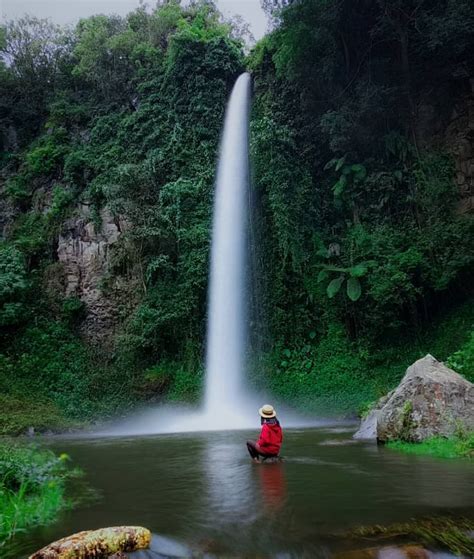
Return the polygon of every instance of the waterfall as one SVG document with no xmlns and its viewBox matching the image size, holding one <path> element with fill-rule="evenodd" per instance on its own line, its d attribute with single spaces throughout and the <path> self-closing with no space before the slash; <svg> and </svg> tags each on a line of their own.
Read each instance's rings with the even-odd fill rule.
<svg viewBox="0 0 474 559">
<path fill-rule="evenodd" d="M 249 181 L 248 129 L 250 98 L 250 75 L 244 72 L 236 81 L 227 107 L 219 154 L 215 188 L 208 302 L 205 393 L 203 407 L 197 410 L 178 406 L 157 406 L 98 433 L 102 435 L 132 435 L 254 428 L 259 426 L 258 409 L 267 399 L 264 395 L 249 394 L 245 386 L 245 372 L 247 329 L 247 258 L 249 211 L 248 203 Z M 304 420 L 278 404 L 278 409 L 284 412 L 284 425 L 289 426 L 315 425 L 314 421 Z"/>
<path fill-rule="evenodd" d="M 205 398 L 204 409 L 206 414 L 229 418 L 235 415 L 232 411 L 241 408 L 245 397 L 243 388 L 246 333 L 246 311 L 245 280 L 248 212 L 248 184 L 249 176 L 248 129 L 250 94 L 250 75 L 244 72 L 236 81 L 227 108 L 219 155 L 214 203 L 208 307 Z"/>
</svg>

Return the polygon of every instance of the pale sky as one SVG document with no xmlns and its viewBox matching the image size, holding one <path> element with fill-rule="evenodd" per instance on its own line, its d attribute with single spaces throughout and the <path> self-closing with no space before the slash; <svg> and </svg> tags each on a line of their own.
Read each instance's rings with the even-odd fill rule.
<svg viewBox="0 0 474 559">
<path fill-rule="evenodd" d="M 3 20 L 15 19 L 22 16 L 26 13 L 39 17 L 50 18 L 56 23 L 65 24 L 76 23 L 80 18 L 100 13 L 107 14 L 115 13 L 120 15 L 124 15 L 136 8 L 140 0 L 0 0 L 0 15 Z M 267 26 L 266 16 L 261 8 L 260 0 L 215 0 L 218 8 L 224 16 L 229 17 L 236 14 L 241 15 L 250 25 L 250 29 L 256 40 L 260 39 L 265 33 Z M 150 7 L 155 5 L 155 0 L 147 0 Z"/>
</svg>

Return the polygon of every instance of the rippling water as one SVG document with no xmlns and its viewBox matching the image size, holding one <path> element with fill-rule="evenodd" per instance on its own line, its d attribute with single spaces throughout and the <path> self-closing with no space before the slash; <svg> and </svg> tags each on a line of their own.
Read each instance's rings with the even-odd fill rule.
<svg viewBox="0 0 474 559">
<path fill-rule="evenodd" d="M 401 454 L 375 445 L 350 441 L 351 430 L 337 428 L 286 430 L 283 452 L 285 460 L 282 464 L 260 465 L 251 463 L 245 449 L 245 439 L 256 436 L 257 432 L 238 431 L 156 436 L 140 438 L 84 439 L 77 440 L 53 439 L 45 442 L 56 451 L 69 453 L 76 464 L 86 471 L 88 484 L 98 492 L 98 499 L 64 514 L 56 524 L 16 538 L 5 557 L 19 559 L 54 540 L 80 530 L 125 524 L 146 526 L 155 533 L 154 550 L 161 553 L 140 553 L 137 557 L 189 556 L 248 557 L 331 557 L 355 544 L 338 535 L 358 525 L 383 524 L 448 513 L 474 517 L 474 466 L 468 462 L 439 460 Z"/>
</svg>

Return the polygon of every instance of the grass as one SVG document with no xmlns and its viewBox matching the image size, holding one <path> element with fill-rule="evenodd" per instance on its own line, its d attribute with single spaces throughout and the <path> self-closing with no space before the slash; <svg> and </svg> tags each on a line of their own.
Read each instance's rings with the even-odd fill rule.
<svg viewBox="0 0 474 559">
<path fill-rule="evenodd" d="M 402 441 L 392 441 L 385 444 L 388 448 L 410 454 L 421 455 L 426 455 L 441 458 L 451 459 L 452 458 L 474 458 L 474 433 L 463 436 L 458 436 L 448 439 L 441 437 L 433 437 L 419 443 L 415 443 Z"/>
<path fill-rule="evenodd" d="M 267 355 L 261 367 L 265 372 L 265 381 L 271 392 L 293 406 L 323 414 L 361 414 L 369 408 L 372 403 L 398 385 L 408 366 L 429 352 L 440 361 L 448 360 L 449 365 L 470 380 L 474 382 L 474 339 L 472 334 L 474 321 L 474 300 L 469 300 L 439 317 L 432 325 L 417 335 L 411 333 L 393 340 L 389 345 L 378 347 L 363 342 L 353 343 L 348 340 L 341 328 L 335 325 L 321 338 L 309 339 L 297 347 L 276 347 L 272 353 Z"/>
<path fill-rule="evenodd" d="M 77 425 L 70 420 L 67 419 L 53 403 L 33 400 L 28 398 L 4 394 L 0 394 L 0 436 L 16 436 L 26 433 L 31 426 L 38 432 L 54 431 L 52 432 L 64 431 Z"/>
<path fill-rule="evenodd" d="M 60 511 L 71 505 L 65 496 L 66 481 L 73 475 L 78 475 L 79 471 L 70 469 L 68 465 L 69 457 L 64 454 L 57 457 L 54 453 L 31 446 L 26 446 L 1 442 L 0 447 L 0 546 L 16 533 L 37 525 L 42 525 L 55 521 Z"/>
<path fill-rule="evenodd" d="M 474 556 L 474 540 L 472 536 L 474 529 L 474 521 L 465 518 L 455 519 L 444 517 L 412 520 L 387 526 L 378 525 L 358 528 L 350 532 L 350 536 L 378 541 L 386 539 L 394 540 L 399 538 L 423 544 L 425 547 L 446 549 L 457 555 Z"/>
</svg>

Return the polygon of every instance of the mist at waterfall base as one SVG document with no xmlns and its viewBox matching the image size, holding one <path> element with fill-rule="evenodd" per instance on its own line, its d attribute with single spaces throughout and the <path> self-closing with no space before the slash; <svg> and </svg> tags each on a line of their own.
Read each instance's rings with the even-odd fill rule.
<svg viewBox="0 0 474 559">
<path fill-rule="evenodd" d="M 117 423 L 99 434 L 118 435 L 129 435 L 239 429 L 250 429 L 258 426 L 258 408 L 271 399 L 267 395 L 251 393 L 245 386 L 245 369 L 247 330 L 247 281 L 246 277 L 248 244 L 247 231 L 249 220 L 249 174 L 248 131 L 250 99 L 250 74 L 244 73 L 236 81 L 228 103 L 219 154 L 214 202 L 208 304 L 205 393 L 202 407 L 198 409 L 181 406 L 156 406 Z M 278 408 L 278 412 L 284 426 L 299 426 L 320 425 L 328 422 L 304 419 L 289 410 Z"/>
</svg>

